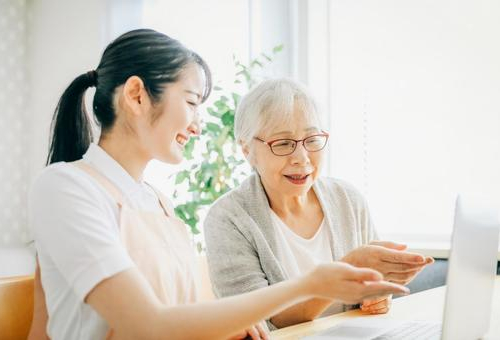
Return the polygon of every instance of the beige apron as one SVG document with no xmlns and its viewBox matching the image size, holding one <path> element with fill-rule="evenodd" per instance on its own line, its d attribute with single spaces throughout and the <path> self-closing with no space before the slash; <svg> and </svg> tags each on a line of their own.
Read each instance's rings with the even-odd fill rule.
<svg viewBox="0 0 500 340">
<path fill-rule="evenodd" d="M 196 301 L 198 297 L 198 279 L 194 252 L 188 236 L 185 224 L 179 219 L 175 217 L 173 208 L 166 198 L 151 186 L 158 197 L 163 212 L 150 212 L 134 209 L 127 205 L 120 190 L 109 180 L 90 165 L 82 161 L 77 161 L 72 164 L 91 176 L 112 196 L 118 205 L 120 213 L 119 222 L 121 239 L 134 263 L 150 284 L 159 300 L 163 303 L 170 306 L 191 303 Z M 112 329 L 106 339 L 112 338 Z"/>
</svg>

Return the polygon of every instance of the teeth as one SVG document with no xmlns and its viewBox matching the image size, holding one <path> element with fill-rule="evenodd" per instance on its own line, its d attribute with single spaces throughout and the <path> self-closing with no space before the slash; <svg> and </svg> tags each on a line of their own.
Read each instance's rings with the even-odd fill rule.
<svg viewBox="0 0 500 340">
<path fill-rule="evenodd" d="M 180 136 L 177 136 L 176 139 L 177 143 L 182 144 L 180 145 L 184 145 L 186 143 L 186 139 Z"/>
<path fill-rule="evenodd" d="M 298 180 L 303 179 L 307 177 L 307 175 L 302 176 L 300 175 L 289 175 L 291 176 L 287 176 L 295 180 Z"/>
</svg>

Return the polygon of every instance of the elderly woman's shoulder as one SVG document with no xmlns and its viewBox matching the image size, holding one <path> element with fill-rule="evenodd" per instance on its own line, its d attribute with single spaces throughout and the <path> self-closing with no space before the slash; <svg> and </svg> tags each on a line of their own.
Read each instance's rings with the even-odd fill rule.
<svg viewBox="0 0 500 340">
<path fill-rule="evenodd" d="M 338 196 L 344 196 L 348 199 L 353 202 L 359 202 L 361 203 L 365 201 L 364 197 L 358 189 L 353 185 L 347 181 L 341 179 L 330 177 L 321 177 L 317 179 L 318 186 L 323 192 L 329 195 Z"/>
<path fill-rule="evenodd" d="M 209 210 L 209 214 L 214 212 L 221 211 L 233 210 L 237 207 L 241 206 L 246 201 L 250 198 L 249 197 L 255 194 L 255 188 L 258 184 L 258 177 L 253 174 L 247 178 L 238 186 L 232 189 L 225 193 L 221 196 L 214 202 Z"/>
</svg>

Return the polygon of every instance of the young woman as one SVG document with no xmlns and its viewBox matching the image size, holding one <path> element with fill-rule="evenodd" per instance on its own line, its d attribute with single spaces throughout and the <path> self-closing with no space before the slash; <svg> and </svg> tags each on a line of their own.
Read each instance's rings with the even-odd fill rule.
<svg viewBox="0 0 500 340">
<path fill-rule="evenodd" d="M 183 148 L 191 136 L 199 133 L 198 107 L 209 96 L 211 85 L 209 69 L 201 58 L 175 40 L 152 30 L 141 29 L 129 32 L 119 37 L 106 48 L 97 69 L 80 75 L 71 83 L 62 96 L 55 112 L 47 167 L 34 183 L 30 197 L 30 215 L 35 238 L 48 317 L 47 332 L 52 339 L 222 339 L 239 334 L 257 339 L 268 336 L 251 326 L 298 302 L 315 297 L 333 299 L 354 303 L 372 296 L 408 293 L 406 288 L 382 280 L 382 275 L 374 270 L 357 268 L 341 262 L 318 266 L 303 276 L 249 293 L 206 303 L 196 303 L 197 292 L 194 262 L 185 226 L 175 217 L 170 202 L 142 180 L 142 174 L 148 162 L 153 159 L 169 163 L 179 163 L 183 157 Z M 89 87 L 96 87 L 93 103 L 94 120 L 100 125 L 101 133 L 97 144 L 92 143 L 91 119 L 84 108 L 84 94 Z"/>
</svg>

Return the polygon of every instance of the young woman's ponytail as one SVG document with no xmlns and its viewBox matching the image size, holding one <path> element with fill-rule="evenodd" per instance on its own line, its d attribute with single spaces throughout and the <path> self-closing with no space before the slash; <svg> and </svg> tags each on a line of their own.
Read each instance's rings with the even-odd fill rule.
<svg viewBox="0 0 500 340">
<path fill-rule="evenodd" d="M 97 75 L 96 71 L 91 71 L 77 77 L 68 87 L 61 97 L 55 110 L 54 115 L 52 120 L 49 152 L 47 160 L 47 165 L 62 161 L 69 162 L 80 159 L 86 151 L 93 139 L 92 128 L 90 118 L 85 107 L 84 96 L 87 89 L 96 85 L 97 79 Z"/>
</svg>

